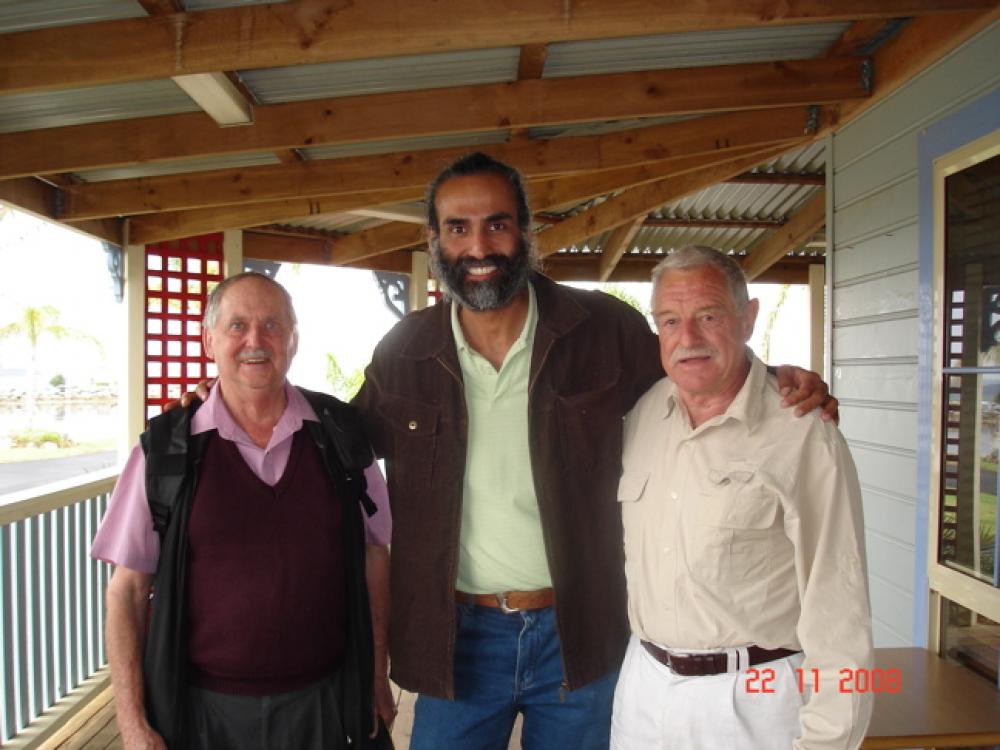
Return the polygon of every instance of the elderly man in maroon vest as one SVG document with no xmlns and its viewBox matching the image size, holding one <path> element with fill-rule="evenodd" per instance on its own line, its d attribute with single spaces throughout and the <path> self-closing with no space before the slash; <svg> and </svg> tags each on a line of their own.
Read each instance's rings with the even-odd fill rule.
<svg viewBox="0 0 1000 750">
<path fill-rule="evenodd" d="M 359 744 L 355 739 L 372 728 L 372 640 L 365 581 L 365 553 L 359 504 L 367 478 L 368 493 L 382 508 L 366 526 L 370 565 L 378 569 L 389 534 L 384 484 L 376 466 L 353 468 L 331 448 L 326 420 L 345 419 L 350 409 L 333 398 L 293 389 L 285 378 L 297 346 L 296 319 L 289 295 L 277 282 L 258 274 L 241 274 L 224 282 L 210 295 L 202 334 L 206 355 L 217 363 L 219 379 L 204 405 L 158 417 L 129 458 L 93 547 L 92 555 L 117 565 L 108 590 L 108 648 L 119 723 L 125 748 L 340 748 Z M 164 506 L 156 504 L 161 491 L 158 467 L 177 457 L 157 453 L 157 425 L 169 419 L 180 443 L 188 442 L 183 488 Z M 171 515 L 165 531 L 159 534 L 163 506 Z M 152 589 L 152 619 L 147 635 L 147 610 Z M 385 600 L 384 586 L 373 596 L 376 605 Z M 369 450 L 360 432 L 350 437 Z"/>
</svg>

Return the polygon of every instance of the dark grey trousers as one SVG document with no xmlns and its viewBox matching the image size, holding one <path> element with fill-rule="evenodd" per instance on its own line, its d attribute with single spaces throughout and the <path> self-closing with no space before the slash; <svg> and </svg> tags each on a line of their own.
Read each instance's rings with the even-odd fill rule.
<svg viewBox="0 0 1000 750">
<path fill-rule="evenodd" d="M 246 696 L 220 693 L 193 687 L 188 688 L 188 737 L 190 750 L 343 750 L 347 748 L 340 710 L 340 672 L 336 676 L 300 690 L 268 696 Z"/>
</svg>

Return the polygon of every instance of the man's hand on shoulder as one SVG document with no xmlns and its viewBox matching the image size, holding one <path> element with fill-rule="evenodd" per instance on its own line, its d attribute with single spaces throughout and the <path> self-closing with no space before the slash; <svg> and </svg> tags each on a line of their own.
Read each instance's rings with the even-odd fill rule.
<svg viewBox="0 0 1000 750">
<path fill-rule="evenodd" d="M 820 418 L 824 421 L 833 420 L 839 424 L 839 401 L 829 393 L 828 386 L 817 373 L 790 365 L 781 365 L 776 368 L 779 390 L 783 397 L 782 406 L 795 406 L 795 416 L 802 416 L 818 408 L 821 409 Z"/>
<path fill-rule="evenodd" d="M 163 412 L 167 412 L 177 407 L 187 407 L 197 398 L 204 402 L 207 399 L 211 388 L 215 383 L 217 379 L 203 380 L 199 382 L 194 391 L 185 392 L 179 399 L 174 399 L 167 402 L 163 405 Z"/>
</svg>

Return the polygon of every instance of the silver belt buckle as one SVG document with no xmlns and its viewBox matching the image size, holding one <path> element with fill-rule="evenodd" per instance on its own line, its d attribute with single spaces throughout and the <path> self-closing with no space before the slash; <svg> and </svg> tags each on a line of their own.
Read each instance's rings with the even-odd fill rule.
<svg viewBox="0 0 1000 750">
<path fill-rule="evenodd" d="M 500 610 L 506 614 L 513 614 L 519 612 L 521 609 L 509 607 L 507 599 L 507 592 L 503 592 L 494 594 L 497 600 Z"/>
</svg>

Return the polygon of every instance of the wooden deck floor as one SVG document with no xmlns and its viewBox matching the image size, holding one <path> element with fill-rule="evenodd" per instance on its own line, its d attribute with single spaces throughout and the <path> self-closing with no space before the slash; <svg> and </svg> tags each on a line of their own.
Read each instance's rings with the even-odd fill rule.
<svg viewBox="0 0 1000 750">
<path fill-rule="evenodd" d="M 88 711 L 89 717 L 70 733 L 56 738 L 54 742 L 44 745 L 45 750 L 121 750 L 123 746 L 114 716 L 114 701 L 110 688 L 97 697 Z M 413 722 L 414 694 L 395 688 L 398 700 L 399 712 L 392 733 L 394 743 L 396 750 L 408 750 Z M 520 746 L 520 720 L 518 720 L 508 750 L 517 750 Z"/>
</svg>

